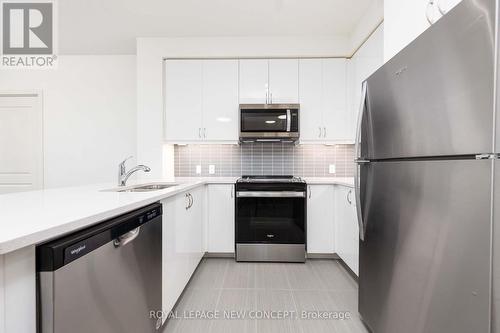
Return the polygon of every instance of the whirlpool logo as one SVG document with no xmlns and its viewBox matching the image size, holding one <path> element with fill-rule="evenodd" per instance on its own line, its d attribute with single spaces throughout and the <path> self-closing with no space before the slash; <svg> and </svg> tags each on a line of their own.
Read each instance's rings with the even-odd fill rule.
<svg viewBox="0 0 500 333">
<path fill-rule="evenodd" d="M 80 253 L 82 251 L 86 249 L 86 245 L 80 245 L 79 247 L 70 251 L 70 252 L 72 255 L 76 255 Z"/>
<path fill-rule="evenodd" d="M 2 33 L 2 51 L 1 68 L 55 68 L 57 57 L 55 53 L 56 46 L 55 29 L 55 3 L 52 1 L 28 2 L 10 1 L 1 1 Z"/>
</svg>

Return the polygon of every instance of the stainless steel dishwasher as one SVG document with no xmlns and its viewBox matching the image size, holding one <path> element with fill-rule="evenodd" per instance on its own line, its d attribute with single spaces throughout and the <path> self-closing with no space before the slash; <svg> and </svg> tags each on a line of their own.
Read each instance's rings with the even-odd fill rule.
<svg viewBox="0 0 500 333">
<path fill-rule="evenodd" d="M 121 333 L 154 332 L 161 327 L 161 319 L 151 318 L 150 311 L 160 311 L 162 304 L 161 293 L 162 275 L 162 204 L 156 203 L 104 222 L 100 224 L 39 246 L 37 248 L 38 331 L 42 333 Z"/>
</svg>

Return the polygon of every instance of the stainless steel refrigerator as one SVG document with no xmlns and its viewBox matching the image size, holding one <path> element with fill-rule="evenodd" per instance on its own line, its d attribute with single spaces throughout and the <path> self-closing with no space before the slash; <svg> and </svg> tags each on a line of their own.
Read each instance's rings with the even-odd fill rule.
<svg viewBox="0 0 500 333">
<path fill-rule="evenodd" d="M 360 233 L 359 312 L 364 322 L 374 333 L 455 333 L 500 332 L 499 306 L 500 266 L 500 164 L 498 153 L 500 149 L 500 115 L 496 114 L 499 93 L 498 76 L 498 0 L 465 0 L 457 6 L 365 81 L 356 144 L 357 164 L 355 181 Z"/>
</svg>

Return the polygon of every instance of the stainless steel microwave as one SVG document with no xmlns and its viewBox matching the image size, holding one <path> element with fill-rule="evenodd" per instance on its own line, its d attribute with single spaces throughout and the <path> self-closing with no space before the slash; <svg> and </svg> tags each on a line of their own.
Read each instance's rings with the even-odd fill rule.
<svg viewBox="0 0 500 333">
<path fill-rule="evenodd" d="M 292 142 L 299 139 L 299 114 L 300 104 L 240 104 L 240 142 L 251 142 L 255 141 L 262 142 Z"/>
</svg>

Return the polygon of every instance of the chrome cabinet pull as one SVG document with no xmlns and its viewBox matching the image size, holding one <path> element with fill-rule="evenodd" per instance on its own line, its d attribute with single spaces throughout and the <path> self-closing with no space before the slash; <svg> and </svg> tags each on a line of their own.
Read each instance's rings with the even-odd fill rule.
<svg viewBox="0 0 500 333">
<path fill-rule="evenodd" d="M 192 197 L 191 193 L 188 194 L 190 199 L 190 203 L 189 207 L 190 209 L 193 205 L 194 201 L 193 195 Z"/>
<path fill-rule="evenodd" d="M 272 104 L 273 103 L 272 94 L 271 92 L 270 94 L 270 104 Z"/>
<path fill-rule="evenodd" d="M 199 128 L 199 133 L 198 131 L 199 137 L 199 138 L 203 137 L 201 135 L 201 128 Z"/>
<path fill-rule="evenodd" d="M 321 127 L 318 127 L 319 131 L 318 137 L 321 138 L 322 132 L 322 131 Z"/>
<path fill-rule="evenodd" d="M 352 205 L 352 200 L 351 202 L 350 196 L 352 192 L 352 190 L 349 190 L 346 196 L 347 202 L 350 204 L 348 205 Z"/>
<path fill-rule="evenodd" d="M 312 187 L 308 186 L 309 194 L 308 196 L 310 200 L 311 197 L 311 192 L 312 194 L 311 189 L 311 188 Z"/>
<path fill-rule="evenodd" d="M 206 128 L 203 129 L 203 135 L 205 139 L 206 137 Z"/>
<path fill-rule="evenodd" d="M 326 138 L 327 131 L 325 126 L 324 128 L 323 126 L 324 132 L 324 133 L 323 137 Z"/>
<path fill-rule="evenodd" d="M 188 192 L 187 194 L 186 192 L 185 197 L 187 200 L 187 204 L 185 208 L 187 211 L 190 207 L 190 200 Z"/>
<path fill-rule="evenodd" d="M 231 188 L 231 193 L 230 194 L 232 199 L 234 196 L 233 192 L 234 188 L 234 185 L 232 185 Z"/>
</svg>

